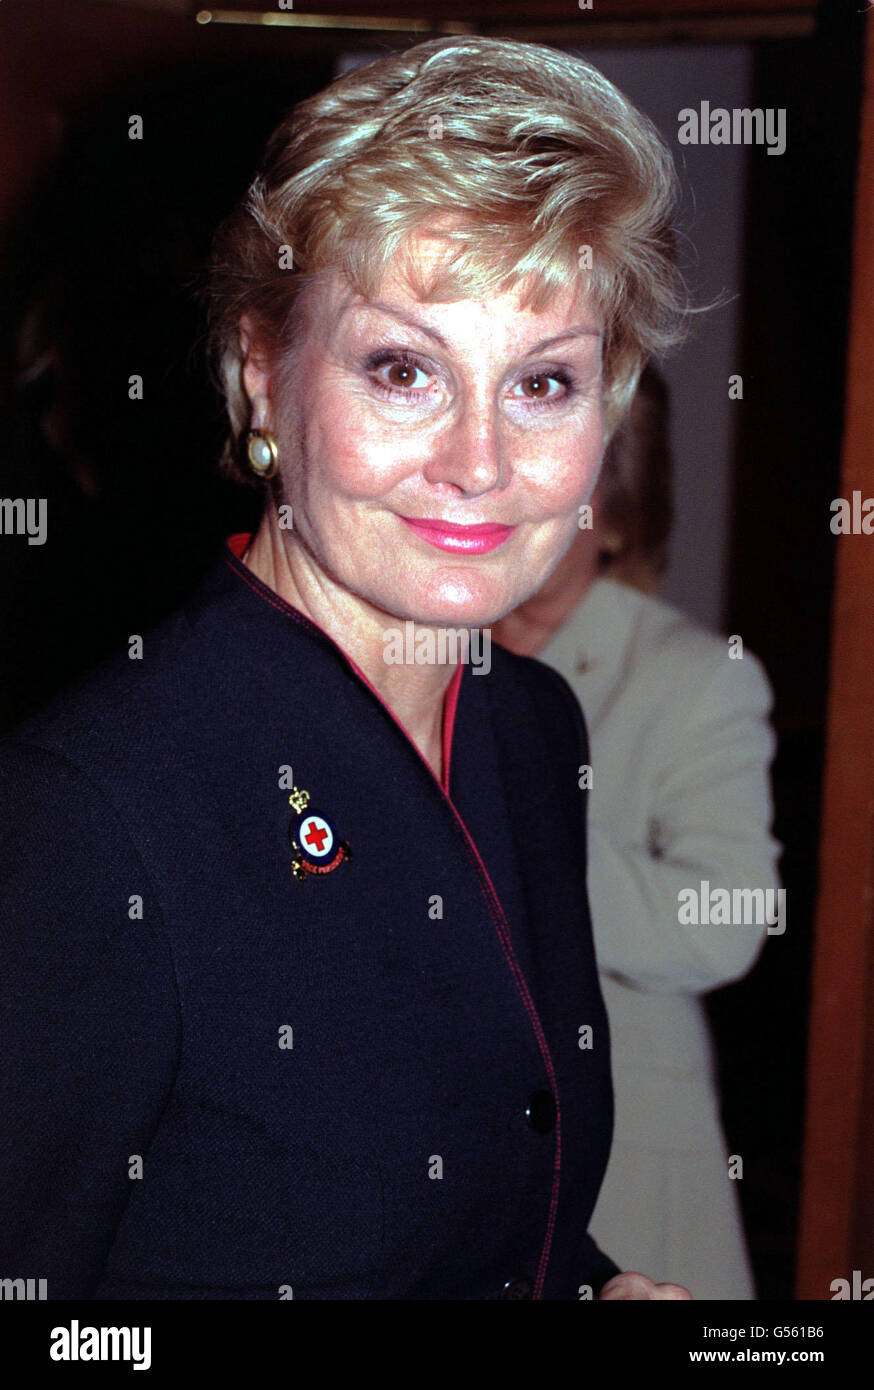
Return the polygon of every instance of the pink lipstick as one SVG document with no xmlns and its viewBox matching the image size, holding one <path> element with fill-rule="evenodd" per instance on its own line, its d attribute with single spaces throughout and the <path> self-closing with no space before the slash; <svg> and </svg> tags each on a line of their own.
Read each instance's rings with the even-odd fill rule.
<svg viewBox="0 0 874 1390">
<path fill-rule="evenodd" d="M 401 520 L 412 530 L 437 548 L 457 553 L 476 554 L 485 553 L 494 549 L 505 541 L 516 527 L 491 523 L 463 525 L 433 519 L 399 516 Z"/>
</svg>

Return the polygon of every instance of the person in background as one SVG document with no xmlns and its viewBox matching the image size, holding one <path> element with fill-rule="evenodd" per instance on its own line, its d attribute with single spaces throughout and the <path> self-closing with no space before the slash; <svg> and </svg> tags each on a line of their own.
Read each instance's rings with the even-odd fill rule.
<svg viewBox="0 0 874 1390">
<path fill-rule="evenodd" d="M 728 640 L 705 630 L 656 594 L 666 561 L 671 516 L 666 387 L 654 368 L 646 367 L 628 419 L 611 440 L 591 503 L 591 527 L 584 527 L 544 587 L 493 628 L 494 639 L 520 654 L 533 655 L 564 675 L 577 693 L 590 734 L 589 897 L 601 982 L 610 1024 L 616 1109 L 613 1148 L 589 1229 L 624 1267 L 646 1269 L 655 1280 L 668 1268 L 699 1299 L 753 1300 L 755 1293 L 738 1200 L 721 1123 L 714 1050 L 702 995 L 746 974 L 757 958 L 767 931 L 765 922 L 687 923 L 688 889 L 776 889 L 779 844 L 773 837 L 769 767 L 776 743 L 768 718 L 774 698 L 761 662 L 745 648 L 742 659 L 730 659 Z"/>
</svg>

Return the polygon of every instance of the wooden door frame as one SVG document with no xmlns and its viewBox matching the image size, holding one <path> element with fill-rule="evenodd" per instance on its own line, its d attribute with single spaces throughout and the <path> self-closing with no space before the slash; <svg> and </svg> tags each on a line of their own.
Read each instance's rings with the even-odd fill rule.
<svg viewBox="0 0 874 1390">
<path fill-rule="evenodd" d="M 874 950 L 874 555 L 874 536 L 848 534 L 838 537 L 832 617 L 825 764 L 807 1074 L 807 1090 L 796 1295 L 800 1299 L 831 1299 L 831 1282 L 860 1270 L 862 1277 L 874 1277 L 874 1075 Z M 874 24 L 867 14 L 857 177 L 851 297 L 840 495 L 851 502 L 854 490 L 874 498 Z"/>
</svg>

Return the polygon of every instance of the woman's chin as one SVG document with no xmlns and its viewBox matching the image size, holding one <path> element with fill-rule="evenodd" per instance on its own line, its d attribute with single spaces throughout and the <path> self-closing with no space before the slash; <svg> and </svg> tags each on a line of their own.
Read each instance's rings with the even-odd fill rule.
<svg viewBox="0 0 874 1390">
<path fill-rule="evenodd" d="M 450 628 L 489 627 L 496 622 L 508 611 L 506 603 L 502 604 L 496 601 L 477 600 L 463 603 L 449 604 L 421 604 L 412 603 L 403 609 L 407 621 L 411 621 L 417 625 L 424 625 Z"/>
<path fill-rule="evenodd" d="M 487 627 L 496 622 L 519 603 L 523 595 L 516 595 L 516 585 L 511 582 L 470 584 L 442 582 L 437 590 L 412 592 L 399 596 L 399 600 L 393 608 L 415 623 L 452 627 Z"/>
</svg>

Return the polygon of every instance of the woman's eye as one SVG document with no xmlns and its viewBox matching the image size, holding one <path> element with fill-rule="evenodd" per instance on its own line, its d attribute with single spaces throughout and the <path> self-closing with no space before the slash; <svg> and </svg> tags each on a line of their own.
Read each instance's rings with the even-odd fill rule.
<svg viewBox="0 0 874 1390">
<path fill-rule="evenodd" d="M 533 405 L 540 403 L 551 404 L 571 394 L 571 381 L 567 374 L 560 372 L 534 372 L 526 375 L 518 384 L 519 388 L 524 388 L 521 396 L 516 395 L 514 390 L 514 398 L 523 400 Z M 554 387 L 561 389 L 550 389 Z"/>
<path fill-rule="evenodd" d="M 408 397 L 424 394 L 424 389 L 429 379 L 429 374 L 415 362 L 406 357 L 391 356 L 386 354 L 377 357 L 367 364 L 377 386 L 387 394 L 394 396 L 399 395 Z"/>
</svg>

